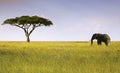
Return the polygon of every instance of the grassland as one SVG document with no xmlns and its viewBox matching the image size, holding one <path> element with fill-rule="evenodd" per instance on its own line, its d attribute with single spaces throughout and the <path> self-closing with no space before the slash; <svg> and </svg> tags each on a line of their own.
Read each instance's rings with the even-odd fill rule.
<svg viewBox="0 0 120 73">
<path fill-rule="evenodd" d="M 120 73 L 120 42 L 111 42 L 109 46 L 105 46 L 104 44 L 100 46 L 99 47 L 96 43 L 92 46 L 91 47 L 90 42 L 33 42 L 29 43 L 23 42 L 0 42 L 0 73 Z"/>
</svg>

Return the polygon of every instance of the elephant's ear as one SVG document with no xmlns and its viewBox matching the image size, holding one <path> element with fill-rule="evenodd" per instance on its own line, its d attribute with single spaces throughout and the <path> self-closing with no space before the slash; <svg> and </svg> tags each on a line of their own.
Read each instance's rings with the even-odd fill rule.
<svg viewBox="0 0 120 73">
<path fill-rule="evenodd" d="M 109 35 L 108 34 L 104 34 L 105 38 L 109 41 L 111 40 Z"/>
</svg>

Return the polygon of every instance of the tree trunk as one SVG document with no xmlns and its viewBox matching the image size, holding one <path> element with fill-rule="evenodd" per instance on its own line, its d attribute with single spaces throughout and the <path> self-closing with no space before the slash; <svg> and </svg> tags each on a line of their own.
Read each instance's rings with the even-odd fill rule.
<svg viewBox="0 0 120 73">
<path fill-rule="evenodd" d="M 30 36 L 28 32 L 29 31 L 24 30 L 27 42 L 29 43 L 30 41 L 30 37 L 28 36 Z"/>
<path fill-rule="evenodd" d="M 30 34 L 32 33 L 35 28 L 35 27 L 34 25 L 30 31 L 29 32 L 27 27 L 27 29 L 23 28 L 23 29 L 25 33 L 26 38 L 28 43 L 30 42 Z"/>
<path fill-rule="evenodd" d="M 26 36 L 28 44 L 30 41 L 30 40 L 29 36 L 30 35 Z"/>
</svg>

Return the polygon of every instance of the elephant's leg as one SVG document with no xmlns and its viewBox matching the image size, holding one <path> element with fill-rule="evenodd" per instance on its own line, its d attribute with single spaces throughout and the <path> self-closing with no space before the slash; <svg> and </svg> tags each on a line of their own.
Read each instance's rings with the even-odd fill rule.
<svg viewBox="0 0 120 73">
<path fill-rule="evenodd" d="M 100 46 L 102 43 L 102 41 L 100 41 L 99 44 Z"/>
<path fill-rule="evenodd" d="M 97 40 L 97 44 L 100 45 L 102 44 L 102 41 L 101 40 Z"/>
<path fill-rule="evenodd" d="M 102 44 L 101 40 L 100 43 L 99 41 L 100 45 Z"/>
<path fill-rule="evenodd" d="M 97 40 L 97 44 L 100 45 L 101 45 L 101 41 L 99 40 Z"/>
<path fill-rule="evenodd" d="M 99 41 L 97 39 L 97 43 L 99 46 Z"/>
</svg>

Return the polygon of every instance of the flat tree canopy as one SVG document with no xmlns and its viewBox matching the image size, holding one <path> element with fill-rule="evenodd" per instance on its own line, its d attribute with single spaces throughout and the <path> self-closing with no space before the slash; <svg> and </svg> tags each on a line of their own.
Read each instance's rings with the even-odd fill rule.
<svg viewBox="0 0 120 73">
<path fill-rule="evenodd" d="M 24 30 L 27 40 L 27 42 L 30 42 L 30 38 L 29 37 L 30 35 L 36 27 L 43 26 L 48 26 L 53 25 L 52 21 L 51 21 L 48 19 L 42 17 L 36 16 L 23 16 L 19 17 L 7 19 L 2 23 L 5 24 L 9 24 L 13 26 L 16 26 Z"/>
</svg>

